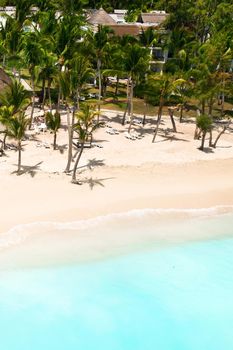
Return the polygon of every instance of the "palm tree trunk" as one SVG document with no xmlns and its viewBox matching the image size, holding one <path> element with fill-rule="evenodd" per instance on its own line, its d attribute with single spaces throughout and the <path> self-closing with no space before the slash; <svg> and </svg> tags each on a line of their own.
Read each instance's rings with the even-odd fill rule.
<svg viewBox="0 0 233 350">
<path fill-rule="evenodd" d="M 73 171 L 72 180 L 73 183 L 77 183 L 76 178 L 77 167 L 81 158 L 84 148 L 84 142 L 82 142 L 82 145 L 79 153 L 75 163 Z"/>
<path fill-rule="evenodd" d="M 2 150 L 6 150 L 6 146 L 7 132 L 4 133 L 4 138 L 3 139 L 1 148 Z"/>
<path fill-rule="evenodd" d="M 174 111 L 170 111 L 169 109 L 169 113 L 173 128 L 173 130 L 176 134 L 177 131 L 175 122 L 174 117 Z"/>
<path fill-rule="evenodd" d="M 205 102 L 204 98 L 201 102 L 201 113 L 204 114 L 205 114 Z"/>
<path fill-rule="evenodd" d="M 44 110 L 46 95 L 46 88 L 45 79 L 43 79 L 42 88 L 43 93 L 42 106 L 43 111 Z"/>
<path fill-rule="evenodd" d="M 17 172 L 19 175 L 21 168 L 21 140 L 19 140 L 18 143 L 18 165 Z"/>
<path fill-rule="evenodd" d="M 100 114 L 100 110 L 101 94 L 102 89 L 101 78 L 101 61 L 99 57 L 97 61 L 98 78 L 99 91 L 98 104 L 98 111 Z M 99 116 L 98 114 L 98 118 L 99 120 Z"/>
<path fill-rule="evenodd" d="M 124 112 L 122 121 L 122 125 L 125 125 L 125 121 L 127 112 L 129 107 L 129 101 L 127 101 L 126 107 Z"/>
<path fill-rule="evenodd" d="M 31 80 L 32 84 L 33 95 L 32 100 L 32 107 L 31 111 L 30 122 L 29 129 L 31 129 L 33 121 L 33 116 L 35 105 L 35 84 L 33 76 Z"/>
<path fill-rule="evenodd" d="M 209 147 L 212 147 L 213 146 L 212 142 L 213 138 L 212 128 L 209 132 L 210 133 L 209 142 Z"/>
<path fill-rule="evenodd" d="M 50 108 L 51 110 L 52 108 L 51 93 L 51 79 L 48 79 L 48 95 Z"/>
<path fill-rule="evenodd" d="M 200 149 L 201 150 L 203 151 L 204 149 L 204 145 L 206 134 L 206 133 L 204 130 L 202 134 L 202 139 Z"/>
<path fill-rule="evenodd" d="M 118 94 L 119 82 L 119 76 L 117 76 L 116 84 L 115 89 L 115 96 L 116 98 Z"/>
<path fill-rule="evenodd" d="M 148 104 L 146 102 L 145 105 L 143 118 L 142 125 L 145 126 L 146 121 L 146 117 Z"/>
<path fill-rule="evenodd" d="M 158 132 L 159 127 L 161 120 L 163 107 L 164 101 L 162 97 L 160 100 L 160 103 L 158 113 L 157 124 L 155 129 L 154 134 L 152 141 L 153 144 L 154 142 Z"/>
<path fill-rule="evenodd" d="M 213 148 L 216 148 L 217 143 L 220 138 L 222 134 L 224 134 L 227 128 L 227 126 L 224 126 L 220 133 L 218 135 L 215 141 L 212 145 Z"/>
<path fill-rule="evenodd" d="M 73 139 L 72 135 L 72 122 L 70 122 L 70 113 L 68 105 L 67 108 L 67 116 L 68 134 L 68 158 L 66 167 L 65 172 L 68 173 L 70 172 L 70 168 L 72 159 L 72 143 Z M 73 120 L 73 117 L 72 118 Z"/>
<path fill-rule="evenodd" d="M 131 80 L 131 84 L 130 97 L 130 108 L 131 106 L 130 113 L 130 122 L 129 126 L 128 131 L 130 134 L 131 126 L 132 128 L 133 118 L 133 105 L 134 89 L 134 82 L 135 81 Z"/>
<path fill-rule="evenodd" d="M 57 134 L 55 131 L 54 136 L 53 149 L 54 150 L 56 150 L 56 144 Z"/>
<path fill-rule="evenodd" d="M 183 110 L 184 108 L 183 103 L 180 107 L 180 123 L 184 122 L 183 121 Z"/>
</svg>

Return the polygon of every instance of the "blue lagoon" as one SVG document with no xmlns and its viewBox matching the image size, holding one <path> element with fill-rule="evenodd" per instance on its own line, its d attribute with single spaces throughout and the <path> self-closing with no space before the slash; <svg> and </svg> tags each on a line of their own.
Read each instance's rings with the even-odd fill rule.
<svg viewBox="0 0 233 350">
<path fill-rule="evenodd" d="M 165 212 L 149 210 L 142 212 L 138 211 L 84 222 L 64 224 L 36 224 L 16 230 L 23 242 L 12 243 L 16 232 L 10 232 L 11 238 L 10 248 L 2 239 L 0 279 L 0 326 L 2 350 L 47 350 L 51 349 L 82 350 L 195 350 L 199 349 L 212 350 L 233 350 L 233 214 L 210 209 L 201 211 Z"/>
</svg>

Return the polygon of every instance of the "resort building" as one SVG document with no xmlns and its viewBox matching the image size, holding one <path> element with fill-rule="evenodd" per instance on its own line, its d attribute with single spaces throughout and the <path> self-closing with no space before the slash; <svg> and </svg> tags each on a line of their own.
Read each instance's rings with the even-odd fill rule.
<svg viewBox="0 0 233 350">
<path fill-rule="evenodd" d="M 148 30 L 146 29 L 151 28 L 160 33 L 165 34 L 167 33 L 163 28 L 163 24 L 169 15 L 164 11 L 154 11 L 150 13 L 141 13 L 138 17 L 136 22 L 126 22 L 125 18 L 127 11 L 125 10 L 114 10 L 114 13 L 108 14 L 102 7 L 98 10 L 93 10 L 89 13 L 87 18 L 90 25 L 91 25 L 94 32 L 98 31 L 98 26 L 101 25 L 110 27 L 114 32 L 115 35 L 119 36 L 130 35 L 135 37 L 139 37 L 142 32 Z M 151 70 L 156 71 L 162 73 L 164 64 L 166 63 L 168 56 L 168 51 L 159 45 L 155 46 L 154 45 L 150 47 L 151 53 Z"/>
</svg>

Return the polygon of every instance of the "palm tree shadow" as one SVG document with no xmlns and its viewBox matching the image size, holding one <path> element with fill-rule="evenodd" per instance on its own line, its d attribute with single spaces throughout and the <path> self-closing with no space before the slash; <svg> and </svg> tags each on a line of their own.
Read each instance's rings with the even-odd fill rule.
<svg viewBox="0 0 233 350">
<path fill-rule="evenodd" d="M 104 183 L 102 182 L 109 180 L 114 179 L 114 177 L 99 179 L 98 178 L 94 179 L 91 177 L 92 178 L 87 178 L 81 181 L 81 184 L 88 184 L 91 190 L 93 190 L 94 187 L 98 186 L 105 187 Z"/>
<path fill-rule="evenodd" d="M 204 147 L 203 151 L 199 146 L 198 149 L 199 150 L 203 152 L 208 154 L 209 153 L 214 153 L 214 152 L 213 148 L 208 147 Z"/>
<path fill-rule="evenodd" d="M 101 160 L 95 159 L 97 158 L 92 158 L 94 159 L 89 159 L 87 164 L 83 165 L 77 168 L 79 169 L 88 168 L 89 170 L 93 170 L 93 168 L 103 166 L 105 165 L 105 163 L 103 159 Z"/>
<path fill-rule="evenodd" d="M 105 165 L 105 163 L 103 159 L 99 160 L 95 158 L 91 159 L 89 159 L 87 165 L 86 165 L 88 169 L 93 170 L 94 167 L 100 167 Z"/>
<path fill-rule="evenodd" d="M 20 176 L 20 175 L 27 174 L 28 174 L 33 178 L 36 174 L 39 169 L 39 166 L 43 163 L 42 161 L 33 166 L 26 166 L 22 165 L 21 167 L 21 171 L 19 172 L 15 171 L 11 173 L 13 174 L 16 174 Z"/>
<path fill-rule="evenodd" d="M 64 152 L 67 148 L 67 144 L 63 144 L 65 145 L 59 145 L 57 146 L 57 150 L 62 154 L 64 154 Z"/>
</svg>

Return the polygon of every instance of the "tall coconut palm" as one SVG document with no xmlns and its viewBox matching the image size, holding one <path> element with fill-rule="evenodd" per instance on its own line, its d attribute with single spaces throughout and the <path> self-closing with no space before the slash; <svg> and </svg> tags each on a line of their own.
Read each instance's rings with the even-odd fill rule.
<svg viewBox="0 0 233 350">
<path fill-rule="evenodd" d="M 71 123 L 68 124 L 69 132 L 68 155 L 67 165 L 65 171 L 69 174 L 72 158 L 72 154 L 73 128 L 75 117 L 76 112 L 80 107 L 79 103 L 81 94 L 83 87 L 90 77 L 91 77 L 95 74 L 91 68 L 88 58 L 83 55 L 76 54 L 70 62 L 70 69 L 69 73 L 70 85 L 71 91 L 70 92 L 73 97 L 73 111 L 72 116 Z"/>
<path fill-rule="evenodd" d="M 23 51 L 24 49 L 24 58 L 26 63 L 28 67 L 31 78 L 31 81 L 33 93 L 32 108 L 31 110 L 30 125 L 31 126 L 33 120 L 33 116 L 35 105 L 35 81 L 38 75 L 38 69 L 40 66 L 44 56 L 44 50 L 39 40 L 39 32 L 34 31 L 36 32 L 29 32 L 25 34 Z"/>
<path fill-rule="evenodd" d="M 46 98 L 47 97 L 48 97 L 50 109 L 52 108 L 51 91 L 51 86 L 53 81 L 57 75 L 58 73 L 58 66 L 56 65 L 57 59 L 57 58 L 53 53 L 49 52 L 46 50 L 44 53 L 43 59 L 42 60 L 39 74 L 38 79 L 42 80 L 42 97 L 43 95 L 42 102 L 42 108 L 44 109 Z M 46 82 L 47 84 L 47 89 L 46 86 Z"/>
<path fill-rule="evenodd" d="M 85 142 L 89 140 L 87 139 L 92 136 L 93 132 L 101 126 L 103 124 L 95 121 L 95 119 L 98 114 L 98 112 L 94 110 L 93 106 L 92 106 L 85 104 L 82 109 L 82 110 L 77 113 L 77 123 L 74 124 L 74 129 L 78 134 L 79 138 L 79 142 L 81 146 L 79 153 L 76 159 L 73 171 L 72 177 L 72 181 L 73 183 L 77 183 L 76 178 L 77 167 L 81 158 L 84 148 Z"/>
<path fill-rule="evenodd" d="M 55 49 L 55 53 L 58 59 L 58 68 L 60 72 L 61 72 L 67 69 L 66 65 L 72 58 L 75 52 L 78 50 L 80 41 L 83 36 L 83 25 L 85 24 L 82 16 L 67 15 L 66 14 L 58 21 L 56 31 L 54 35 Z M 59 84 L 58 88 L 58 105 L 57 109 L 59 110 L 60 102 L 61 91 L 61 87 Z M 59 79 L 58 82 L 59 83 Z"/>
<path fill-rule="evenodd" d="M 149 50 L 141 47 L 137 44 L 134 45 L 128 45 L 126 48 L 125 54 L 123 58 L 124 60 L 124 69 L 127 73 L 128 77 L 128 82 L 130 86 L 130 117 L 129 132 L 130 132 L 133 120 L 133 104 L 134 92 L 134 88 L 137 82 L 139 81 L 140 77 L 143 79 L 149 67 L 149 61 L 150 59 Z"/>
<path fill-rule="evenodd" d="M 100 111 L 100 107 L 102 90 L 102 74 L 101 72 L 103 59 L 106 54 L 106 49 L 109 43 L 109 37 L 111 33 L 113 33 L 112 29 L 106 26 L 99 25 L 98 27 L 98 31 L 95 33 L 93 43 L 94 48 L 95 56 L 97 60 L 97 71 L 99 88 L 99 92 L 98 97 L 99 101 L 98 106 L 99 111 Z"/>
<path fill-rule="evenodd" d="M 21 168 L 21 155 L 22 147 L 21 142 L 22 144 L 22 140 L 25 136 L 25 133 L 27 129 L 27 127 L 30 121 L 29 120 L 25 115 L 24 112 L 19 112 L 19 113 L 11 118 L 10 119 L 7 125 L 7 133 L 9 137 L 13 138 L 17 141 L 18 155 L 18 159 L 17 174 L 20 174 Z"/>
</svg>

